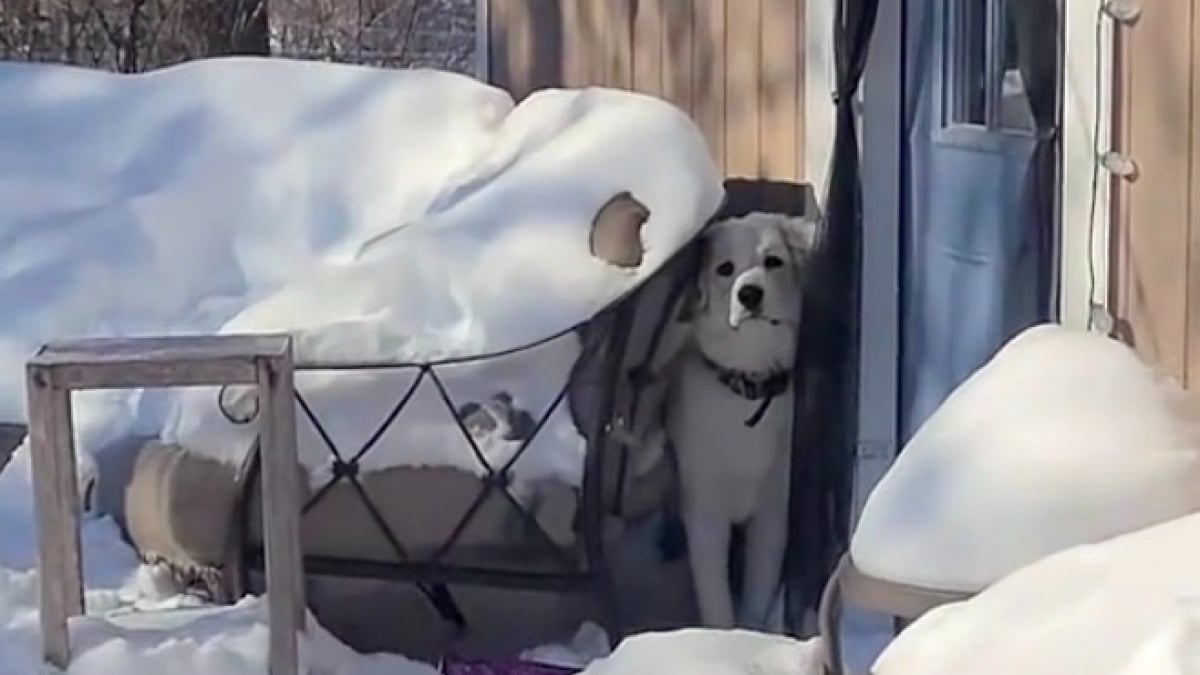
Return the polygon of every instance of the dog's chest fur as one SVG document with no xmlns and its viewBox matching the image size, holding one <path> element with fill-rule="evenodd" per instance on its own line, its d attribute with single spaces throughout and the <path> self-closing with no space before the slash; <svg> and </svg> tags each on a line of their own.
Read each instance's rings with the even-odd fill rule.
<svg viewBox="0 0 1200 675">
<path fill-rule="evenodd" d="M 668 404 L 667 429 L 678 455 L 682 495 L 686 509 L 706 512 L 738 523 L 748 519 L 766 496 L 787 485 L 789 458 L 790 423 L 793 405 L 792 387 L 788 388 L 769 403 L 758 422 L 751 426 L 746 423 L 763 405 L 763 399 L 752 400 L 739 395 L 718 380 L 717 374 L 697 357 L 684 360 Z"/>
</svg>

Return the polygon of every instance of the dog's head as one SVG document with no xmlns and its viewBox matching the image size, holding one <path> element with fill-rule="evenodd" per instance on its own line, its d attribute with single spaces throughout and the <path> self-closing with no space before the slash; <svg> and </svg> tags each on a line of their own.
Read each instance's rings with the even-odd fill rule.
<svg viewBox="0 0 1200 675">
<path fill-rule="evenodd" d="M 805 267 L 815 244 L 817 224 L 814 220 L 756 212 L 740 217 L 719 221 L 708 227 L 702 236 L 702 260 L 696 285 L 683 313 L 684 320 L 692 321 L 697 342 L 704 353 L 724 366 L 750 372 L 762 372 L 791 366 L 801 314 L 802 283 Z"/>
</svg>

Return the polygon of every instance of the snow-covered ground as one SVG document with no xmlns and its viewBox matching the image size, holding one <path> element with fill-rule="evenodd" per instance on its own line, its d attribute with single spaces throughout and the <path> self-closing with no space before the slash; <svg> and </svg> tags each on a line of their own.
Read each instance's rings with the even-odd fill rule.
<svg viewBox="0 0 1200 675">
<path fill-rule="evenodd" d="M 161 673 L 184 675 L 264 675 L 266 671 L 267 624 L 265 601 L 250 597 L 231 607 L 204 607 L 192 597 L 178 594 L 169 576 L 139 565 L 133 551 L 123 542 L 113 522 L 106 518 L 85 520 L 83 531 L 87 616 L 72 621 L 71 630 L 74 658 L 69 675 L 147 675 Z M 42 672 L 37 607 L 38 583 L 28 453 L 21 449 L 0 475 L 0 616 L 0 675 L 35 675 Z M 347 648 L 312 622 L 301 656 L 314 672 L 337 675 L 432 675 L 437 670 L 394 654 L 362 655 Z"/>
<path fill-rule="evenodd" d="M 148 333 L 291 331 L 298 338 L 297 359 L 305 362 L 410 361 L 509 349 L 555 334 L 589 318 L 653 273 L 701 228 L 723 199 L 722 181 L 698 129 L 681 110 L 653 97 L 607 89 L 542 91 L 516 105 L 506 92 L 463 76 L 435 71 L 398 71 L 277 59 L 236 58 L 194 62 L 134 77 L 56 66 L 0 63 L 0 307 L 0 381 L 19 382 L 24 358 L 47 338 Z M 232 426 L 219 409 L 214 388 L 158 392 L 105 392 L 79 396 L 76 419 L 81 448 L 91 450 L 132 429 L 162 435 L 191 449 L 238 463 L 250 445 L 255 425 Z M 439 371 L 458 403 L 485 402 L 502 391 L 536 418 L 556 395 L 579 351 L 573 335 L 523 357 Z M 412 371 L 305 373 L 297 383 L 340 444 L 352 446 L 369 434 L 416 374 Z M 432 386 L 426 382 L 397 424 L 363 460 L 363 469 L 433 463 L 482 470 Z M 630 271 L 590 256 L 588 232 L 599 207 L 620 191 L 630 191 L 651 213 L 641 232 L 645 260 Z M 514 469 L 517 478 L 579 481 L 584 446 L 566 411 L 561 409 Z M 312 468 L 329 463 L 324 443 L 301 416 L 299 455 Z M 0 391 L 0 420 L 23 419 L 21 391 L 12 386 Z M 495 465 L 521 442 L 497 437 L 483 445 Z"/>
<path fill-rule="evenodd" d="M 267 627 L 264 600 L 249 597 L 230 607 L 204 606 L 192 597 L 177 594 L 168 576 L 140 565 L 109 519 L 88 519 L 83 528 L 88 617 L 71 621 L 74 656 L 68 675 L 266 675 Z M 665 675 L 816 675 L 817 645 L 781 637 L 740 632 L 688 630 L 650 634 L 625 642 L 609 659 L 603 631 L 586 623 L 571 645 L 547 645 L 526 651 L 525 658 L 564 667 L 586 667 L 591 675 L 638 675 L 649 672 Z M 22 449 L 0 476 L 0 630 L 0 675 L 35 675 L 41 672 L 37 610 L 36 548 L 31 516 L 28 453 Z M 310 631 L 302 642 L 301 657 L 312 675 L 434 675 L 435 667 L 393 654 L 360 654 L 340 643 L 310 617 Z M 880 636 L 864 631 L 853 631 L 848 648 L 852 664 L 865 665 L 881 644 Z"/>
<path fill-rule="evenodd" d="M 594 663 L 584 671 L 585 675 L 632 675 L 636 673 L 653 673 L 657 675 L 814 675 L 823 674 L 823 654 L 818 640 L 802 641 L 774 635 L 745 631 L 721 631 L 705 629 L 686 629 L 668 633 L 651 633 L 633 636 L 622 642 L 610 657 Z"/>
</svg>

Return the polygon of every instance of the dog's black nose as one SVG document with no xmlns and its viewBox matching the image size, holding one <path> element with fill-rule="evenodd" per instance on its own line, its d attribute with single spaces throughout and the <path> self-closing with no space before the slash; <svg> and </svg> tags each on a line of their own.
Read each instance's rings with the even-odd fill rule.
<svg viewBox="0 0 1200 675">
<path fill-rule="evenodd" d="M 747 284 L 739 289 L 737 293 L 737 297 L 740 303 L 749 310 L 756 310 L 761 306 L 765 292 L 761 286 L 753 284 Z"/>
</svg>

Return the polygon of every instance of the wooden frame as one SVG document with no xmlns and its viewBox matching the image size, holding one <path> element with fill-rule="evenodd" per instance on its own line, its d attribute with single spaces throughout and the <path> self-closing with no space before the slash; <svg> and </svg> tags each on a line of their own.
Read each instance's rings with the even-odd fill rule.
<svg viewBox="0 0 1200 675">
<path fill-rule="evenodd" d="M 261 402 L 259 429 L 262 452 L 263 503 L 270 631 L 269 666 L 271 675 L 298 675 L 298 633 L 304 629 L 306 609 L 299 529 L 300 489 L 296 453 L 292 339 L 286 335 L 216 335 L 85 340 L 45 345 L 26 365 L 30 441 L 39 547 L 40 615 L 44 658 L 65 671 L 71 659 L 68 619 L 84 613 L 79 502 L 70 393 L 79 390 L 211 385 L 257 385 Z"/>
<path fill-rule="evenodd" d="M 976 592 L 953 591 L 893 582 L 868 576 L 858 569 L 848 553 L 842 555 L 823 590 L 818 609 L 818 636 L 822 638 L 824 651 L 824 671 L 826 675 L 848 675 L 843 662 L 842 623 L 845 608 L 853 608 L 891 617 L 893 636 L 897 635 L 907 626 L 925 614 L 943 605 L 965 601 L 975 596 Z"/>
<path fill-rule="evenodd" d="M 933 132 L 934 142 L 940 145 L 997 154 L 1014 153 L 1020 156 L 1026 152 L 1017 141 L 1024 139 L 1036 139 L 1037 133 L 1032 129 L 1003 126 L 995 119 L 999 105 L 996 95 L 1001 85 L 995 53 L 996 42 L 1002 39 L 1002 31 L 1003 17 L 995 15 L 1004 11 L 1004 2 L 987 2 L 986 16 L 988 43 L 983 65 L 990 85 L 985 93 L 984 109 L 985 121 L 980 123 L 959 119 L 963 76 L 961 71 L 964 65 L 957 60 L 964 45 L 957 28 L 965 5 L 954 0 L 943 0 L 933 10 L 932 59 L 934 64 L 933 91 L 936 126 Z"/>
</svg>

